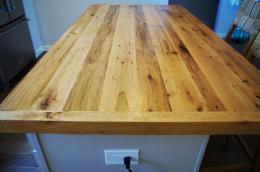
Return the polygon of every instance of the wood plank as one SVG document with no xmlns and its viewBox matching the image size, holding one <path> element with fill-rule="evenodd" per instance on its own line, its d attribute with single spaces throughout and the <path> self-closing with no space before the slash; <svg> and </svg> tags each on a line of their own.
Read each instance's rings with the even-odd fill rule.
<svg viewBox="0 0 260 172">
<path fill-rule="evenodd" d="M 139 111 L 171 111 L 171 108 L 164 82 L 162 78 L 160 68 L 156 56 L 155 51 L 153 47 L 151 35 L 146 24 L 146 20 L 141 6 L 135 6 L 134 9 L 136 24 L 136 53 L 138 76 L 139 102 Z"/>
<path fill-rule="evenodd" d="M 196 62 L 190 53 L 185 46 L 183 42 L 178 35 L 175 30 L 171 25 L 167 18 L 162 15 L 159 11 L 163 9 L 160 8 L 156 8 L 159 10 L 158 13 L 162 22 L 164 27 L 167 28 L 167 33 L 171 39 L 174 47 L 186 65 L 192 77 L 199 89 L 206 102 L 208 109 L 214 111 L 219 111 L 224 110 L 226 109 L 222 102 L 216 93 L 213 89 L 205 75 L 204 75 Z"/>
<path fill-rule="evenodd" d="M 143 7 L 146 19 L 146 24 L 151 34 L 151 37 L 155 51 L 156 56 L 160 65 L 161 73 L 166 87 L 167 93 L 171 106 L 172 111 L 176 112 L 181 111 L 198 111 L 204 111 L 208 109 L 202 96 L 199 91 L 199 90 L 194 81 L 183 61 L 173 45 L 173 44 L 166 32 L 162 23 L 157 23 L 160 19 L 155 13 L 155 12 L 148 7 Z"/>
<path fill-rule="evenodd" d="M 135 49 L 134 22 L 134 16 L 130 7 L 126 6 L 121 6 L 119 12 L 117 24 L 114 38 L 106 72 L 106 75 L 100 103 L 99 107 L 99 111 L 137 111 L 138 105 L 135 99 L 137 96 L 137 77 Z"/>
<path fill-rule="evenodd" d="M 111 47 L 114 36 L 116 23 L 118 15 L 119 6 L 111 6 L 97 35 L 87 56 L 82 70 L 71 92 L 66 105 L 64 109 L 67 110 L 89 110 L 91 111 L 98 110 L 98 104 L 99 106 L 105 76 L 108 63 L 109 55 L 111 51 Z M 102 51 L 99 50 L 102 49 Z"/>
<path fill-rule="evenodd" d="M 168 134 L 235 134 L 241 133 L 245 134 L 255 134 L 260 132 L 260 117 L 259 112 L 180 112 L 177 113 L 173 112 L 105 112 L 71 111 L 61 112 L 41 111 L 1 111 L 0 131 L 9 133 L 16 132 L 30 132 L 65 133 L 75 133 L 98 134 L 147 134 L 145 135 Z"/>
</svg>

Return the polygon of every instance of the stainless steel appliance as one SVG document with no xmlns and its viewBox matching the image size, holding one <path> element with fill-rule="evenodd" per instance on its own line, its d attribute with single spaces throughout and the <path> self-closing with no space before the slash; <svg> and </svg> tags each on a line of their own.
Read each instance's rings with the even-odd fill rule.
<svg viewBox="0 0 260 172">
<path fill-rule="evenodd" d="M 31 38 L 27 23 L 28 21 L 25 15 L 22 0 L 0 0 L 0 87 L 6 87 L 11 80 L 33 59 L 35 58 L 35 56 Z"/>
</svg>

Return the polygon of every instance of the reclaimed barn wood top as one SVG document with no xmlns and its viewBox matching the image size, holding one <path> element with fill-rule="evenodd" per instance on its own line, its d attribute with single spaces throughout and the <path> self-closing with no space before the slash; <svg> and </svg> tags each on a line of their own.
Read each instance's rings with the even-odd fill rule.
<svg viewBox="0 0 260 172">
<path fill-rule="evenodd" d="M 64 34 L 0 105 L 0 132 L 35 132 L 58 133 L 123 134 L 213 134 L 260 133 L 260 78 L 259 71 L 237 52 L 217 36 L 206 26 L 181 6 L 142 6 L 92 5 Z"/>
</svg>

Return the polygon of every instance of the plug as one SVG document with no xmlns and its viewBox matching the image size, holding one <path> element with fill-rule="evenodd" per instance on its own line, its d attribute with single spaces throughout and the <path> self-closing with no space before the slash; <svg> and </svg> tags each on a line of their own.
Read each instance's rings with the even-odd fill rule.
<svg viewBox="0 0 260 172">
<path fill-rule="evenodd" d="M 125 158 L 124 156 L 124 164 L 126 169 L 130 172 L 132 172 L 131 167 L 130 169 L 131 161 L 131 157 L 130 156 L 126 156 Z"/>
</svg>

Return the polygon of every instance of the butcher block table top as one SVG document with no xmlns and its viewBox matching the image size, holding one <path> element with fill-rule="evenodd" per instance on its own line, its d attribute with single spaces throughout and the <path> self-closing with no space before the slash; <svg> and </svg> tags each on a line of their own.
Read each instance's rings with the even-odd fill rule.
<svg viewBox="0 0 260 172">
<path fill-rule="evenodd" d="M 32 70 L 27 75 L 0 105 L 0 132 L 26 132 L 59 133 L 112 134 L 225 134 L 260 133 L 260 72 L 243 57 L 217 36 L 206 26 L 181 6 L 141 6 L 107 5 L 93 5 L 71 26 Z"/>
</svg>

